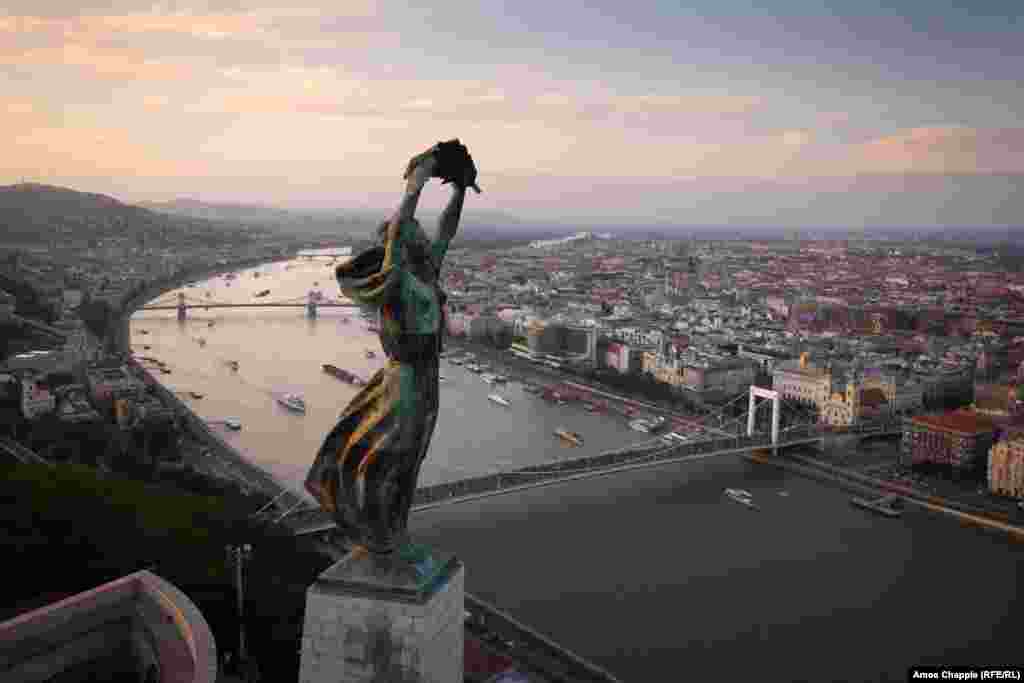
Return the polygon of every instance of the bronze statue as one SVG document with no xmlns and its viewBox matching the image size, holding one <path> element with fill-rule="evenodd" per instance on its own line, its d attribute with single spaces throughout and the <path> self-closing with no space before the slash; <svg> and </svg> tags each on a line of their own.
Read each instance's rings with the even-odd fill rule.
<svg viewBox="0 0 1024 683">
<path fill-rule="evenodd" d="M 380 342 L 389 359 L 345 409 L 336 425 L 326 438 L 307 477 L 305 487 L 335 519 L 338 541 L 353 548 L 362 547 L 377 555 L 388 555 L 408 542 L 406 528 L 420 469 L 438 418 L 439 360 L 445 328 L 444 294 L 439 285 L 439 271 L 448 247 L 457 230 L 467 186 L 478 192 L 475 165 L 465 146 L 457 140 L 439 143 L 410 161 L 403 176 L 407 181 L 406 193 L 395 215 L 378 228 L 383 242 L 337 268 L 336 273 L 342 293 L 357 303 L 380 311 Z M 440 218 L 436 239 L 430 240 L 414 217 L 420 193 L 431 176 L 453 185 L 452 197 Z"/>
</svg>

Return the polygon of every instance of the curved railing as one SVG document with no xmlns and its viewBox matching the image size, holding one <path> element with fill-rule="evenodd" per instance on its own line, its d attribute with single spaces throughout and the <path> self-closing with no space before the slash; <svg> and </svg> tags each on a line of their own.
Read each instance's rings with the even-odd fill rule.
<svg viewBox="0 0 1024 683">
<path fill-rule="evenodd" d="M 154 672 L 161 683 L 216 683 L 218 675 L 216 643 L 207 622 L 193 602 L 171 583 L 148 571 L 140 571 L 0 623 L 0 680 L 48 680 L 63 672 L 115 654 L 119 645 L 127 640 L 133 643 L 143 676 Z"/>
</svg>

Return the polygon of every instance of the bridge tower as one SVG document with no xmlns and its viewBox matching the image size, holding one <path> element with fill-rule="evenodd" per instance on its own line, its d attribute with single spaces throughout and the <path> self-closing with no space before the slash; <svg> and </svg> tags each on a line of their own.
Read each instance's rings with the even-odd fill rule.
<svg viewBox="0 0 1024 683">
<path fill-rule="evenodd" d="M 757 402 L 758 397 L 772 400 L 772 406 L 771 437 L 771 442 L 774 447 L 778 441 L 780 417 L 779 412 L 780 405 L 778 391 L 765 389 L 751 384 L 750 389 L 748 412 L 747 435 L 752 436 L 754 432 L 756 414 Z"/>
<path fill-rule="evenodd" d="M 307 318 L 312 320 L 317 318 L 317 310 L 318 292 L 311 290 L 308 293 L 306 311 L 307 309 Z"/>
<path fill-rule="evenodd" d="M 178 295 L 177 314 L 177 318 L 179 322 L 185 321 L 187 317 L 187 310 L 185 300 L 185 296 L 184 292 L 179 292 Z"/>
</svg>

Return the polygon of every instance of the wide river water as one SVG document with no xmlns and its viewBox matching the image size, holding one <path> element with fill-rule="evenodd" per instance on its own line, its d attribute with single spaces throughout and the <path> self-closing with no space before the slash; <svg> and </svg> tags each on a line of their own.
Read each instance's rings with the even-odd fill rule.
<svg viewBox="0 0 1024 683">
<path fill-rule="evenodd" d="M 357 389 L 323 372 L 322 365 L 329 362 L 368 379 L 385 361 L 376 334 L 368 330 L 354 308 L 319 308 L 317 320 L 307 320 L 305 306 L 289 308 L 192 308 L 185 323 L 178 323 L 175 310 L 139 311 L 132 317 L 131 338 L 134 354 L 159 359 L 172 371 L 158 376 L 168 388 L 178 393 L 200 417 L 208 420 L 244 455 L 298 491 L 323 439 Z M 554 406 L 523 391 L 521 382 L 512 381 L 501 387 L 490 386 L 461 366 L 443 362 L 439 421 L 418 483 L 426 486 L 523 466 L 598 453 L 651 437 L 630 430 L 621 417 L 600 417 L 573 405 Z M 289 301 L 303 303 L 309 290 L 320 290 L 327 299 L 341 297 L 330 260 L 317 257 L 238 271 L 236 279 L 214 278 L 161 295 L 159 303 L 176 303 L 178 292 L 184 292 L 190 302 L 247 303 Z M 278 403 L 274 397 L 290 392 L 302 394 L 307 405 L 306 415 L 296 414 Z M 583 448 L 569 447 L 552 434 L 560 426 L 585 436 Z M 240 419 L 243 428 L 237 432 L 226 430 L 221 422 L 228 417 Z M 498 393 L 511 403 L 506 408 L 487 399 L 489 394 Z M 237 372 L 226 365 L 229 360 L 239 361 Z M 202 394 L 202 399 L 191 398 L 190 391 Z M 366 358 L 367 349 L 375 352 L 376 358 Z M 264 298 L 255 297 L 264 290 L 271 290 Z"/>
</svg>

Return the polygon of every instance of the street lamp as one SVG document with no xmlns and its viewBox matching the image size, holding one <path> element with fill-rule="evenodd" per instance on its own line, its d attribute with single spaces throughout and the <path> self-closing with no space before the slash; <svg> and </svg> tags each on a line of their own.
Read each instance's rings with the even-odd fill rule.
<svg viewBox="0 0 1024 683">
<path fill-rule="evenodd" d="M 245 644 L 244 611 L 243 570 L 243 563 L 252 557 L 252 546 L 247 543 L 242 545 L 226 545 L 225 549 L 229 566 L 233 564 L 235 571 L 235 578 L 237 602 L 237 611 L 239 630 L 239 637 L 237 658 L 240 666 L 245 667 L 247 660 Z"/>
</svg>

